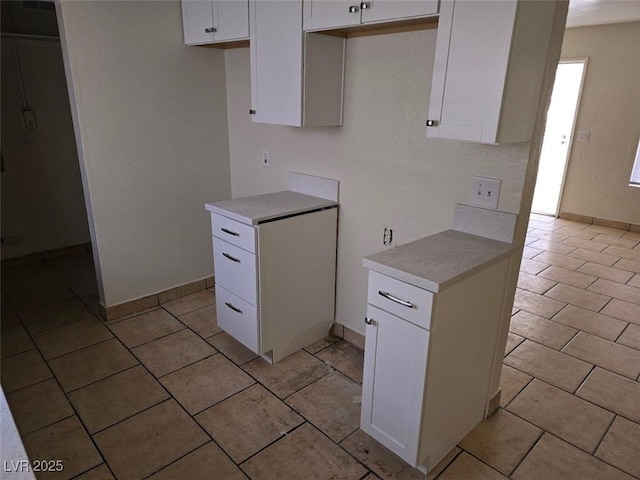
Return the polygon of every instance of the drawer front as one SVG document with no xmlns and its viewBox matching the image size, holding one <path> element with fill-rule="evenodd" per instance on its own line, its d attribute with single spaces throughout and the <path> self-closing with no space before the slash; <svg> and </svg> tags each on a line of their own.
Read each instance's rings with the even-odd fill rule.
<svg viewBox="0 0 640 480">
<path fill-rule="evenodd" d="M 257 298 L 257 263 L 255 255 L 216 237 L 213 237 L 214 257 L 214 270 L 216 283 L 254 306 L 258 307 Z"/>
<path fill-rule="evenodd" d="M 256 253 L 256 229 L 252 226 L 241 223 L 219 214 L 212 213 L 212 233 L 214 237 L 217 237 L 252 253 Z"/>
<path fill-rule="evenodd" d="M 395 315 L 409 322 L 426 329 L 430 328 L 433 299 L 433 293 L 400 281 L 374 271 L 370 271 L 368 283 L 368 303 L 379 308 Z"/>
<path fill-rule="evenodd" d="M 258 309 L 220 286 L 216 282 L 216 304 L 217 322 L 219 327 L 255 353 L 260 355 L 259 340 L 259 313 Z"/>
</svg>

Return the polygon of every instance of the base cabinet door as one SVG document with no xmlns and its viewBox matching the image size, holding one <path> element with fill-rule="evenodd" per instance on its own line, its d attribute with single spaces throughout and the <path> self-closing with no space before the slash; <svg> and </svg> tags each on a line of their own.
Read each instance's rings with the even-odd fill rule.
<svg viewBox="0 0 640 480">
<path fill-rule="evenodd" d="M 361 425 L 363 430 L 413 466 L 417 466 L 421 423 L 422 411 L 426 380 L 429 340 L 429 331 L 368 304 L 366 334 Z"/>
</svg>

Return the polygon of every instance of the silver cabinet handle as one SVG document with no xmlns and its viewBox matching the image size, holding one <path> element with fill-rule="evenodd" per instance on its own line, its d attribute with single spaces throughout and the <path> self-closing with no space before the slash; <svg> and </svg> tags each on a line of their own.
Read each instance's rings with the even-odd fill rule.
<svg viewBox="0 0 640 480">
<path fill-rule="evenodd" d="M 217 32 L 217 29 L 214 27 L 210 27 L 212 28 L 205 28 L 205 33 L 213 33 Z"/>
<path fill-rule="evenodd" d="M 378 294 L 394 302 L 407 307 L 410 308 L 414 308 L 414 306 L 411 302 L 404 300 L 398 298 L 392 295 L 387 292 L 379 291 Z"/>
<path fill-rule="evenodd" d="M 368 2 L 361 2 L 360 4 L 360 8 L 363 10 L 370 8 L 370 3 Z"/>
<path fill-rule="evenodd" d="M 225 302 L 225 305 L 229 308 L 238 313 L 241 314 L 243 313 L 242 310 L 236 307 L 232 304 L 229 302 Z"/>
<path fill-rule="evenodd" d="M 353 5 L 349 6 L 349 13 L 357 13 L 359 9 L 357 5 Z"/>
<path fill-rule="evenodd" d="M 229 230 L 228 229 L 223 227 L 222 229 L 221 227 L 221 231 L 230 235 L 237 237 L 241 236 L 240 235 L 239 233 Z"/>
<path fill-rule="evenodd" d="M 368 326 L 369 325 L 375 326 L 375 321 L 373 319 L 366 317 L 365 318 L 365 322 Z"/>
<path fill-rule="evenodd" d="M 236 258 L 225 252 L 223 252 L 223 256 L 232 261 L 237 263 L 241 263 L 240 259 Z"/>
<path fill-rule="evenodd" d="M 427 120 L 426 122 L 426 126 L 429 127 L 434 127 L 438 126 L 438 121 L 436 120 Z"/>
</svg>

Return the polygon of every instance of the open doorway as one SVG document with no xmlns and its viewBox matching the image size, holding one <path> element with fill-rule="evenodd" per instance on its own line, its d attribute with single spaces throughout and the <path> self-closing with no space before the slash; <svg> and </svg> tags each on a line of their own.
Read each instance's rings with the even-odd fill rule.
<svg viewBox="0 0 640 480">
<path fill-rule="evenodd" d="M 558 65 L 542 146 L 538 173 L 532 206 L 532 212 L 548 215 L 557 216 L 574 132 L 574 127 L 577 116 L 587 58 L 562 60 Z"/>
</svg>

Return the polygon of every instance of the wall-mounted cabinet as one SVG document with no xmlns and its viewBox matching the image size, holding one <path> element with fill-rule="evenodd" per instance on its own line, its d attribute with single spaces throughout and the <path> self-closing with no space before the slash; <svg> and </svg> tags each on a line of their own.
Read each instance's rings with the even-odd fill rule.
<svg viewBox="0 0 640 480">
<path fill-rule="evenodd" d="M 431 95 L 427 124 L 427 137 L 453 139 L 492 144 L 516 143 L 531 140 L 538 107 L 557 2 L 504 0 L 442 0 L 440 11 Z"/>
<path fill-rule="evenodd" d="M 371 0 L 360 2 L 352 0 L 337 0 L 333 1 L 321 0 L 304 0 L 304 18 L 303 23 L 305 31 L 318 30 L 354 26 L 362 24 L 404 19 L 437 14 L 438 10 L 438 0 Z"/>
<path fill-rule="evenodd" d="M 249 18 L 248 14 L 249 6 L 248 0 L 182 0 L 182 10 L 185 45 L 198 45 L 249 39 Z"/>
<path fill-rule="evenodd" d="M 340 126 L 342 122 L 342 106 L 345 42 L 344 38 L 316 33 L 305 34 L 302 29 L 302 0 L 252 0 L 250 4 L 251 112 L 253 122 L 298 126 Z"/>
</svg>

